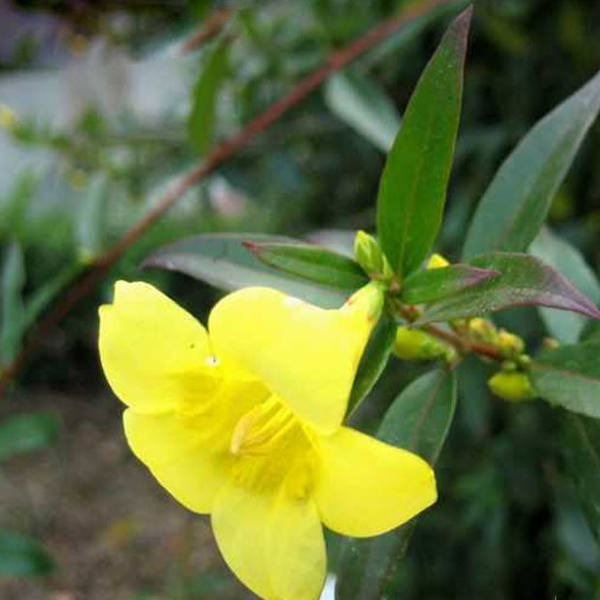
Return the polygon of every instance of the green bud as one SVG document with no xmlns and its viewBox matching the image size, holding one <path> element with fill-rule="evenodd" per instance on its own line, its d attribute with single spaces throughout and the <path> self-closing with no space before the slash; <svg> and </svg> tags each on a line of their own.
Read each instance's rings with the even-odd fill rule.
<svg viewBox="0 0 600 600">
<path fill-rule="evenodd" d="M 489 379 L 488 384 L 492 392 L 497 396 L 505 400 L 512 402 L 517 402 L 534 399 L 536 395 L 529 379 L 526 373 L 518 371 L 501 371 Z"/>
<path fill-rule="evenodd" d="M 373 278 L 388 283 L 393 280 L 394 274 L 388 262 L 374 237 L 363 231 L 358 231 L 355 238 L 354 247 L 355 254 L 357 261 L 366 273 Z"/>
<path fill-rule="evenodd" d="M 451 346 L 423 331 L 402 326 L 398 327 L 394 349 L 395 354 L 401 359 L 406 360 L 431 360 L 439 358 L 443 358 L 449 362 L 454 362 L 457 357 L 456 350 Z"/>
</svg>

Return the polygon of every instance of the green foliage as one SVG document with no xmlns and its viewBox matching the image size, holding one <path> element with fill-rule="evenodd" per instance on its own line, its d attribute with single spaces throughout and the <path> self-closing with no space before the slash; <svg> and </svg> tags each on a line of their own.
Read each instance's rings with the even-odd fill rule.
<svg viewBox="0 0 600 600">
<path fill-rule="evenodd" d="M 229 43 L 227 38 L 222 38 L 211 51 L 204 64 L 200 75 L 192 93 L 192 109 L 188 121 L 189 138 L 195 150 L 200 153 L 206 153 L 212 142 L 216 120 L 217 99 L 228 72 L 228 59 Z"/>
<path fill-rule="evenodd" d="M 419 318 L 418 323 L 423 324 L 435 321 L 445 321 L 476 316 L 500 310 L 511 306 L 530 305 L 539 305 L 573 311 L 596 319 L 600 318 L 600 313 L 591 301 L 572 286 L 566 278 L 538 259 L 528 255 L 516 253 L 494 253 L 474 258 L 470 263 L 477 268 L 500 272 L 500 276 L 484 282 L 473 288 L 460 291 L 441 300 L 429 304 L 423 315 Z"/>
<path fill-rule="evenodd" d="M 23 331 L 24 309 L 22 298 L 22 294 L 25 283 L 25 269 L 23 256 L 21 248 L 17 243 L 12 243 L 5 257 L 1 273 L 0 286 L 2 295 L 0 329 L 0 365 L 9 364 L 16 354 L 20 346 Z"/>
<path fill-rule="evenodd" d="M 61 424 L 57 415 L 53 413 L 26 413 L 6 419 L 0 423 L 0 461 L 6 460 L 16 455 L 33 451 L 46 447 L 56 441 L 60 433 Z"/>
<path fill-rule="evenodd" d="M 419 271 L 409 275 L 403 283 L 400 296 L 403 302 L 410 304 L 430 303 L 463 291 L 468 293 L 471 288 L 500 275 L 497 271 L 482 269 L 467 265 L 457 264 L 446 267 Z"/>
<path fill-rule="evenodd" d="M 352 291 L 367 284 L 369 280 L 356 262 L 350 258 L 327 249 L 311 245 L 294 243 L 247 242 L 243 245 L 265 264 L 286 273 L 300 277 L 318 284 L 336 289 Z"/>
<path fill-rule="evenodd" d="M 463 256 L 470 257 L 494 251 L 524 252 L 536 237 L 548 213 L 553 198 L 565 176 L 587 132 L 600 110 L 600 72 L 594 78 L 557 108 L 536 124 L 505 161 L 481 200 L 468 233 Z"/>
<path fill-rule="evenodd" d="M 46 549 L 34 539 L 11 532 L 0 528 L 0 576 L 7 577 L 41 576 L 51 574 L 55 569 L 55 563 Z"/>
<path fill-rule="evenodd" d="M 331 111 L 370 141 L 380 150 L 387 153 L 391 147 L 400 124 L 400 116 L 393 102 L 379 86 L 377 82 L 365 74 L 355 69 L 349 69 L 345 72 L 334 74 L 328 81 L 324 89 L 326 103 Z"/>
<path fill-rule="evenodd" d="M 572 414 L 563 416 L 564 426 L 562 446 L 568 470 L 577 488 L 578 494 L 587 515 L 592 531 L 596 538 L 600 543 L 600 423 L 595 419 Z"/>
<path fill-rule="evenodd" d="M 454 416 L 456 404 L 456 382 L 454 373 L 440 369 L 423 375 L 405 388 L 388 409 L 379 429 L 378 438 L 387 443 L 416 452 L 431 463 L 435 464 L 443 446 Z M 386 588 L 392 583 L 414 527 L 414 520 L 394 531 L 371 539 L 359 540 L 347 540 L 342 555 L 336 597 L 345 600 L 375 600 L 390 593 Z"/>
<path fill-rule="evenodd" d="M 317 285 L 279 271 L 266 265 L 242 244 L 247 243 L 296 243 L 295 240 L 278 236 L 271 236 L 260 234 L 237 235 L 233 234 L 205 234 L 182 240 L 159 250 L 144 261 L 144 267 L 158 267 L 181 272 L 226 290 L 232 290 L 251 285 L 260 285 L 272 287 L 311 302 L 325 306 L 335 306 L 343 302 L 344 294 Z"/>
<path fill-rule="evenodd" d="M 555 350 L 546 350 L 537 356 L 532 366 L 531 376 L 534 386 L 541 397 L 552 403 L 577 413 L 594 417 L 600 418 L 600 343 L 593 342 L 574 345 L 568 345 Z"/>
<path fill-rule="evenodd" d="M 424 71 L 407 107 L 400 130 L 390 151 L 381 179 L 377 202 L 377 229 L 382 248 L 392 268 L 402 277 L 417 269 L 431 248 L 440 226 L 446 197 L 446 189 L 453 157 L 462 101 L 463 73 L 471 9 L 467 9 L 453 23 L 444 37 L 438 50 Z"/>
<path fill-rule="evenodd" d="M 600 284 L 597 278 L 579 251 L 567 242 L 545 228 L 539 234 L 530 248 L 530 252 L 566 276 L 575 287 L 593 301 L 597 306 L 600 302 Z M 579 338 L 586 324 L 586 319 L 575 313 L 544 308 L 540 308 L 540 313 L 550 334 L 562 343 L 575 343 Z"/>
<path fill-rule="evenodd" d="M 350 415 L 357 409 L 379 379 L 385 368 L 393 348 L 397 329 L 397 325 L 394 319 L 384 313 L 374 330 L 360 361 L 356 376 L 348 403 L 347 415 Z"/>
</svg>

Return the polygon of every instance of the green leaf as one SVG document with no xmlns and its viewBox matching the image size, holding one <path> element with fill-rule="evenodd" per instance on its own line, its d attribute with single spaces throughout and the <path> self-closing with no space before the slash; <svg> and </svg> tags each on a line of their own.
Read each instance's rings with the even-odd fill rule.
<svg viewBox="0 0 600 600">
<path fill-rule="evenodd" d="M 471 288 L 500 275 L 500 272 L 480 269 L 469 265 L 456 264 L 446 267 L 418 271 L 408 276 L 403 283 L 400 296 L 402 301 L 408 304 L 416 304 L 427 303 L 441 299 L 458 292 Z"/>
<path fill-rule="evenodd" d="M 188 128 L 190 140 L 195 150 L 202 154 L 206 153 L 211 144 L 216 121 L 216 103 L 218 95 L 225 80 L 228 68 L 228 38 L 222 38 L 214 47 L 204 63 L 202 71 L 192 93 L 192 109 L 189 117 Z"/>
<path fill-rule="evenodd" d="M 0 423 L 0 460 L 6 460 L 15 455 L 33 451 L 48 446 L 57 440 L 60 433 L 61 425 L 60 420 L 56 414 L 48 412 L 49 413 L 23 414 L 6 419 Z"/>
<path fill-rule="evenodd" d="M 600 72 L 594 78 L 535 125 L 503 163 L 480 202 L 470 227 L 465 244 L 464 256 L 469 257 L 494 251 L 524 252 L 533 241 L 545 220 L 553 198 L 565 176 L 586 133 L 600 110 Z"/>
<path fill-rule="evenodd" d="M 78 246 L 78 252 L 83 262 L 88 262 L 92 260 L 102 251 L 106 229 L 106 214 L 108 190 L 108 183 L 105 177 L 96 177 L 81 195 L 81 210 L 76 225 L 76 230 Z"/>
<path fill-rule="evenodd" d="M 414 381 L 396 398 L 383 419 L 378 436 L 383 441 L 415 452 L 433 464 L 437 461 L 452 422 L 456 405 L 456 379 L 454 373 L 440 369 L 426 374 Z M 386 587 L 393 578 L 407 546 L 415 524 L 414 520 L 389 533 L 369 539 L 347 539 L 341 559 L 336 592 L 338 600 L 379 600 L 385 597 L 396 597 L 386 594 Z"/>
<path fill-rule="evenodd" d="M 593 341 L 575 345 L 564 346 L 557 349 L 544 351 L 537 356 L 531 367 L 531 379 L 535 389 L 541 397 L 551 403 L 562 407 L 573 412 L 593 417 L 600 418 L 600 342 Z"/>
<path fill-rule="evenodd" d="M 298 243 L 260 243 L 248 241 L 242 244 L 260 260 L 267 265 L 318 284 L 341 290 L 353 291 L 367 284 L 369 280 L 359 265 L 352 259 L 346 256 L 318 246 Z"/>
<path fill-rule="evenodd" d="M 431 248 L 440 226 L 445 202 L 447 185 L 452 163 L 462 101 L 463 73 L 468 31 L 472 12 L 470 7 L 456 18 L 447 31 L 437 51 L 426 67 L 408 104 L 399 133 L 388 156 L 380 183 L 377 204 L 377 227 L 379 240 L 391 266 L 402 277 L 417 269 Z"/>
<path fill-rule="evenodd" d="M 19 577 L 48 575 L 55 570 L 55 563 L 47 550 L 37 541 L 31 538 L 20 535 L 5 529 L 0 529 L 0 576 Z"/>
<path fill-rule="evenodd" d="M 380 319 L 372 334 L 360 361 L 348 404 L 347 415 L 352 414 L 377 382 L 387 363 L 393 348 L 396 337 L 397 326 L 396 321 L 384 314 Z"/>
<path fill-rule="evenodd" d="M 9 246 L 2 269 L 0 281 L 1 298 L 0 343 L 0 364 L 6 365 L 11 362 L 20 348 L 23 331 L 24 308 L 22 294 L 25 283 L 25 267 L 23 255 L 20 245 L 15 242 Z"/>
<path fill-rule="evenodd" d="M 304 300 L 327 308 L 338 307 L 345 301 L 347 294 L 324 287 L 281 272 L 264 264 L 243 246 L 243 242 L 266 243 L 296 243 L 292 238 L 259 234 L 203 234 L 185 239 L 159 249 L 143 262 L 143 267 L 156 267 L 180 272 L 225 290 L 230 291 L 249 286 L 265 286 L 275 288 Z"/>
<path fill-rule="evenodd" d="M 400 116 L 393 102 L 375 80 L 360 72 L 355 69 L 349 69 L 344 72 L 334 74 L 327 82 L 324 89 L 326 103 L 332 112 L 371 142 L 379 149 L 387 153 L 391 147 L 400 124 Z"/>
<path fill-rule="evenodd" d="M 430 304 L 415 324 L 420 325 L 436 321 L 445 321 L 481 315 L 513 306 L 530 305 L 544 306 L 577 312 L 591 318 L 600 319 L 600 313 L 592 301 L 578 291 L 566 278 L 538 259 L 529 255 L 516 253 L 493 253 L 470 260 L 470 264 L 478 268 L 501 272 L 500 276 L 482 283 L 476 287 L 462 291 Z"/>
<path fill-rule="evenodd" d="M 561 444 L 568 473 L 573 480 L 592 532 L 600 544 L 600 424 L 598 420 L 573 414 L 565 414 L 563 431 L 564 437 Z"/>
<path fill-rule="evenodd" d="M 548 228 L 543 228 L 530 247 L 530 252 L 564 274 L 576 288 L 585 294 L 597 305 L 600 301 L 600 283 L 592 270 L 577 249 L 551 232 Z M 545 308 L 540 308 L 540 313 L 550 334 L 562 343 L 576 343 L 587 323 L 586 319 L 575 313 Z"/>
</svg>

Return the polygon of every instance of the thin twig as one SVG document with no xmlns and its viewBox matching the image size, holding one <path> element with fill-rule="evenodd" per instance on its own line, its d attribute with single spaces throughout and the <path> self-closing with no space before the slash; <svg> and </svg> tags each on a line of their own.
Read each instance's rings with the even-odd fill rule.
<svg viewBox="0 0 600 600">
<path fill-rule="evenodd" d="M 207 18 L 200 28 L 185 41 L 181 49 L 181 54 L 184 55 L 196 50 L 205 43 L 209 41 L 219 34 L 229 19 L 233 11 L 232 7 L 227 7 L 215 11 L 214 13 Z"/>
<path fill-rule="evenodd" d="M 39 346 L 43 338 L 66 317 L 75 306 L 93 290 L 113 264 L 161 218 L 166 211 L 185 195 L 187 191 L 244 147 L 248 141 L 267 129 L 284 114 L 315 90 L 334 72 L 346 66 L 361 54 L 387 38 L 403 25 L 455 0 L 429 0 L 408 8 L 373 28 L 347 46 L 333 53 L 321 67 L 301 80 L 287 95 L 273 103 L 260 115 L 246 126 L 241 132 L 217 146 L 215 150 L 206 157 L 204 161 L 171 187 L 160 202 L 123 235 L 108 251 L 96 259 L 82 277 L 75 282 L 58 303 L 37 326 L 13 362 L 0 376 L 0 399 L 13 378 L 18 373 L 30 356 Z"/>
</svg>

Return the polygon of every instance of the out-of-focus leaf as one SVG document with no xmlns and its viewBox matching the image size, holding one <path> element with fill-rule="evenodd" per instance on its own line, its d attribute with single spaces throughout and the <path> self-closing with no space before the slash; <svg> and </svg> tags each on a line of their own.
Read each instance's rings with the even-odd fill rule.
<svg viewBox="0 0 600 600">
<path fill-rule="evenodd" d="M 106 212 L 108 183 L 104 177 L 96 177 L 86 189 L 82 199 L 81 210 L 76 225 L 78 249 L 82 262 L 88 262 L 97 256 L 102 251 L 106 226 Z"/>
<path fill-rule="evenodd" d="M 202 71 L 192 93 L 192 108 L 188 124 L 189 137 L 194 149 L 201 153 L 205 153 L 211 144 L 216 120 L 216 101 L 227 73 L 228 65 L 228 38 L 222 38 L 214 47 L 204 63 Z"/>
<path fill-rule="evenodd" d="M 242 244 L 265 264 L 274 268 L 322 285 L 336 289 L 353 291 L 367 284 L 369 280 L 359 265 L 351 258 L 314 245 L 295 243 L 260 243 L 248 241 Z"/>
<path fill-rule="evenodd" d="M 182 240 L 159 249 L 144 261 L 142 267 L 154 267 L 181 272 L 227 291 L 249 286 L 263 286 L 272 287 L 307 301 L 327 308 L 340 306 L 346 300 L 346 295 L 340 291 L 333 290 L 281 272 L 264 264 L 243 246 L 243 242 L 266 243 L 296 243 L 292 238 L 257 234 L 203 234 Z"/>
<path fill-rule="evenodd" d="M 19 577 L 48 575 L 56 569 L 55 564 L 49 553 L 40 543 L 35 540 L 4 529 L 0 529 L 0 576 Z"/>
<path fill-rule="evenodd" d="M 565 275 L 575 287 L 585 294 L 597 305 L 600 301 L 600 283 L 592 270 L 587 264 L 578 250 L 554 234 L 548 229 L 544 227 L 530 248 L 530 252 L 550 265 Z M 574 313 L 545 308 L 540 308 L 540 313 L 550 334 L 563 343 L 575 343 L 579 338 L 587 322 L 583 317 Z"/>
<path fill-rule="evenodd" d="M 462 100 L 463 73 L 468 31 L 472 11 L 470 7 L 456 18 L 447 31 L 437 51 L 426 67 L 408 104 L 400 129 L 388 156 L 380 184 L 377 202 L 377 231 L 382 248 L 393 269 L 403 276 L 417 269 L 431 248 L 439 229 L 446 197 L 446 189 L 451 168 Z"/>
<path fill-rule="evenodd" d="M 581 344 L 564 346 L 557 349 L 544 351 L 537 356 L 531 367 L 531 378 L 535 389 L 540 396 L 552 404 L 556 404 L 573 412 L 593 417 L 600 418 L 600 342 L 587 342 Z"/>
<path fill-rule="evenodd" d="M 383 419 L 378 436 L 383 441 L 415 452 L 433 464 L 438 458 L 453 419 L 456 405 L 456 381 L 454 373 L 440 369 L 426 374 L 413 382 L 396 398 Z M 393 578 L 406 548 L 415 523 L 415 519 L 389 533 L 369 539 L 347 539 L 340 564 L 336 593 L 337 600 L 378 600 L 386 596 L 385 588 Z"/>
<path fill-rule="evenodd" d="M 481 269 L 468 265 L 457 264 L 442 268 L 422 270 L 414 273 L 407 277 L 403 283 L 401 291 L 401 298 L 403 302 L 410 304 L 426 303 L 442 299 L 447 296 L 476 286 L 483 282 L 499 276 L 500 272 Z"/>
<path fill-rule="evenodd" d="M 384 152 L 388 153 L 400 125 L 400 116 L 396 108 L 391 100 L 375 80 L 360 72 L 355 69 L 350 69 L 345 72 L 334 74 L 327 82 L 324 89 L 326 103 L 333 113 Z"/>
<path fill-rule="evenodd" d="M 3 263 L 0 281 L 1 299 L 0 344 L 0 364 L 9 364 L 17 353 L 20 347 L 23 331 L 24 309 L 22 297 L 23 288 L 25 284 L 25 267 L 23 255 L 20 245 L 14 241 L 9 247 Z"/>
<path fill-rule="evenodd" d="M 84 265 L 80 263 L 76 263 L 66 268 L 53 278 L 47 281 L 31 294 L 26 303 L 23 324 L 24 328 L 31 326 L 37 318 L 62 291 L 71 282 L 83 271 Z"/>
<path fill-rule="evenodd" d="M 391 354 L 396 336 L 397 325 L 395 321 L 384 314 L 379 321 L 373 332 L 366 348 L 361 358 L 349 400 L 347 414 L 350 415 L 359 405 L 376 383 L 384 369 Z"/>
<path fill-rule="evenodd" d="M 513 306 L 530 305 L 538 305 L 577 312 L 591 318 L 600 319 L 600 313 L 592 301 L 579 292 L 566 278 L 538 259 L 529 255 L 516 253 L 494 253 L 472 259 L 469 263 L 478 268 L 500 272 L 500 276 L 482 283 L 476 287 L 464 290 L 427 306 L 423 314 L 415 323 L 419 325 L 435 321 L 444 321 L 480 315 Z"/>
<path fill-rule="evenodd" d="M 564 414 L 564 438 L 561 447 L 563 451 L 568 472 L 573 480 L 586 515 L 591 529 L 598 542 L 600 542 L 600 424 L 598 420 L 573 414 Z"/>
<path fill-rule="evenodd" d="M 54 413 L 20 414 L 0 422 L 0 460 L 6 460 L 15 455 L 25 453 L 45 447 L 56 441 L 59 435 L 61 426 L 58 416 Z"/>
<path fill-rule="evenodd" d="M 556 191 L 564 178 L 585 135 L 600 110 L 600 72 L 594 78 L 535 125 L 503 163 L 480 202 L 470 227 L 465 244 L 464 256 L 468 258 L 493 251 L 523 252 L 528 248 L 538 233 L 545 219 Z"/>
</svg>

